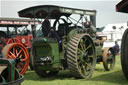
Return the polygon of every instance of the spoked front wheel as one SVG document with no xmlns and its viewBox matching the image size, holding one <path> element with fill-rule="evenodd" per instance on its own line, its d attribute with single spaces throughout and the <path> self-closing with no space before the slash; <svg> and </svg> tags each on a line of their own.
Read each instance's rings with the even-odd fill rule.
<svg viewBox="0 0 128 85">
<path fill-rule="evenodd" d="M 112 48 L 108 48 L 110 47 L 106 48 L 105 47 L 103 54 L 103 65 L 105 70 L 108 71 L 113 69 L 115 65 L 115 55 L 112 50 Z"/>
<path fill-rule="evenodd" d="M 9 44 L 4 47 L 2 51 L 3 57 L 6 58 L 10 59 L 14 59 L 16 63 L 15 67 L 19 70 L 20 74 L 24 74 L 27 70 L 29 63 L 29 55 L 27 49 L 25 48 L 26 47 L 21 44 L 17 43 L 11 43 L 13 44 Z"/>
</svg>

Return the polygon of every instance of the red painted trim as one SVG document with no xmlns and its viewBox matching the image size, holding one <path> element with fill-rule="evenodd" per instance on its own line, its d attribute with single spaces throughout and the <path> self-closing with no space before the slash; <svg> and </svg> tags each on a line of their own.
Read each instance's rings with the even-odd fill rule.
<svg viewBox="0 0 128 85">
<path fill-rule="evenodd" d="M 37 24 L 41 24 L 41 22 L 36 22 L 38 21 L 32 22 L 28 22 L 22 21 L 24 22 L 18 21 L 10 21 L 0 20 L 0 24 L 4 24 L 3 25 L 7 24 L 10 25 L 8 24 L 12 25 L 16 25 L 14 24 L 19 25 L 32 25 Z"/>
</svg>

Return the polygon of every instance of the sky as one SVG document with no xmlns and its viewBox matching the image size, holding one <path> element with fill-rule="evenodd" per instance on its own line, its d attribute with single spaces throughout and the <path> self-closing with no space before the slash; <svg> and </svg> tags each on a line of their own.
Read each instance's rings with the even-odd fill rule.
<svg viewBox="0 0 128 85">
<path fill-rule="evenodd" d="M 97 27 L 107 26 L 105 25 L 109 24 L 122 23 L 126 23 L 128 19 L 128 14 L 116 12 L 116 10 L 115 5 L 121 1 L 122 0 L 0 0 L 0 17 L 11 17 L 16 18 L 14 17 L 18 18 L 18 16 L 17 12 L 28 7 L 39 5 L 57 5 L 61 6 L 77 8 L 84 9 L 96 10 L 97 12 L 96 19 L 96 23 Z"/>
</svg>

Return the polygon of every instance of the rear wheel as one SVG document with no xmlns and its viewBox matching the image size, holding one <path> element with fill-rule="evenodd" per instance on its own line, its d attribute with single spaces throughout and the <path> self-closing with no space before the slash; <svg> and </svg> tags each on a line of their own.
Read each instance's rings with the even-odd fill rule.
<svg viewBox="0 0 128 85">
<path fill-rule="evenodd" d="M 70 41 L 68 45 L 67 52 L 67 59 L 68 67 L 73 74 L 76 78 L 87 78 L 91 77 L 92 74 L 94 70 L 96 63 L 96 61 L 95 48 L 91 38 L 90 39 L 89 35 L 83 34 L 77 34 L 77 35 L 73 37 Z"/>
<path fill-rule="evenodd" d="M 29 63 L 29 55 L 27 50 L 22 44 L 16 43 L 12 43 L 7 45 L 3 48 L 2 53 L 4 58 L 13 59 L 14 59 L 16 63 L 15 67 L 19 70 L 20 74 L 24 74 L 27 70 Z"/>
<path fill-rule="evenodd" d="M 124 33 L 122 38 L 121 49 L 121 63 L 123 72 L 127 80 L 128 78 L 128 29 L 126 29 Z"/>
<path fill-rule="evenodd" d="M 103 54 L 103 65 L 105 70 L 108 71 L 113 69 L 115 65 L 115 55 L 112 50 L 111 48 L 105 48 Z"/>
</svg>

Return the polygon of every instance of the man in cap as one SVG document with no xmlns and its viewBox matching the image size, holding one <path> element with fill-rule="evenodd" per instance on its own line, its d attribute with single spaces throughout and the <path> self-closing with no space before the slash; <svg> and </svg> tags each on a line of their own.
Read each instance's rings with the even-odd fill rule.
<svg viewBox="0 0 128 85">
<path fill-rule="evenodd" d="M 42 24 L 42 31 L 44 36 L 48 36 L 50 32 L 51 34 L 51 36 L 56 38 L 59 43 L 61 43 L 61 40 L 59 36 L 55 31 L 52 27 L 51 29 L 51 25 L 49 21 L 49 16 L 46 16 L 46 17 Z"/>
</svg>

